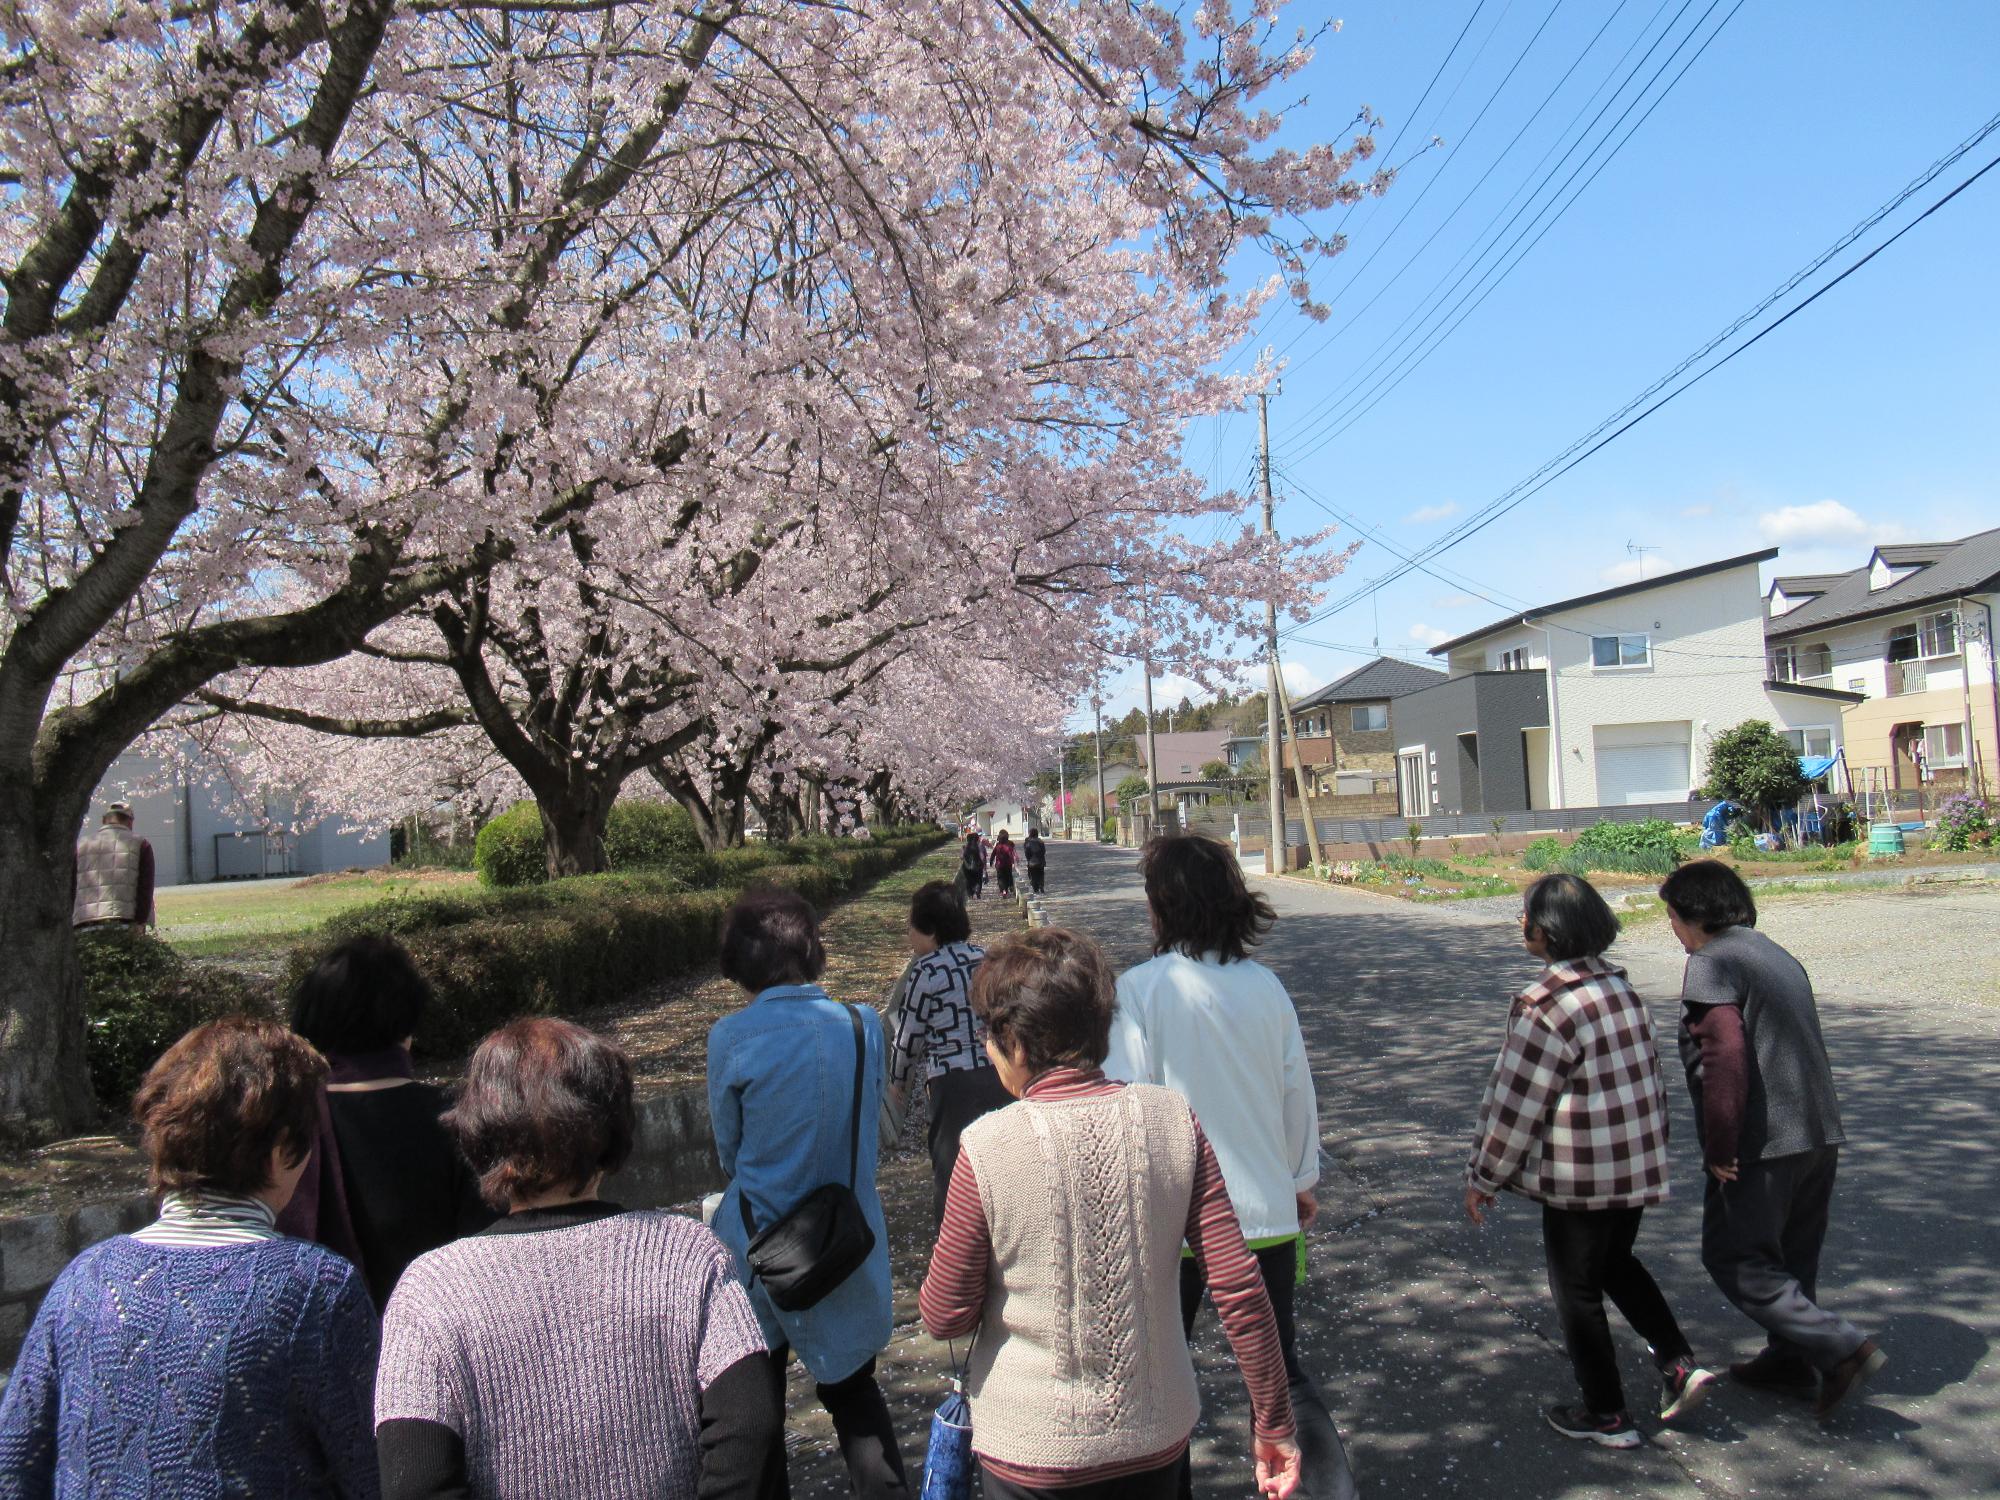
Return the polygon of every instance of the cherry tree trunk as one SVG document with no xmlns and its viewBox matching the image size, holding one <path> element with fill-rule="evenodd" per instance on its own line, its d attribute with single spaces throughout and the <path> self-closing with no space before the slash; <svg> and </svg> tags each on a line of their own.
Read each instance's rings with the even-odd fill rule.
<svg viewBox="0 0 2000 1500">
<path fill-rule="evenodd" d="M 35 798 L 24 788 L 8 787 L 0 800 L 0 954 L 5 954 L 4 1008 L 0 1008 L 0 1116 L 8 1136 L 30 1140 L 75 1133 L 94 1124 L 95 1110 L 84 1053 L 85 1033 L 82 978 L 70 919 L 75 827 L 47 829 L 34 819 Z"/>
<path fill-rule="evenodd" d="M 604 872 L 608 867 L 605 837 L 616 788 L 603 793 L 540 795 L 536 798 L 544 835 L 547 873 L 551 879 Z"/>
</svg>

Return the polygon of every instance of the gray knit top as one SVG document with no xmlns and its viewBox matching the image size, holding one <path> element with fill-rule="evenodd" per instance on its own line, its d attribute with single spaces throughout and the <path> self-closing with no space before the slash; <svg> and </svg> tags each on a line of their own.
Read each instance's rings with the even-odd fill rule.
<svg viewBox="0 0 2000 1500">
<path fill-rule="evenodd" d="M 537 1500 L 554 1495 L 588 1495 L 597 1500 L 694 1495 L 699 1477 L 700 1394 L 718 1375 L 765 1345 L 728 1251 L 710 1231 L 692 1220 L 660 1212 L 634 1211 L 566 1227 L 475 1236 L 426 1253 L 409 1267 L 386 1308 L 376 1392 L 375 1423 L 411 1418 L 440 1424 L 460 1434 L 473 1492 L 493 1500 Z"/>
</svg>

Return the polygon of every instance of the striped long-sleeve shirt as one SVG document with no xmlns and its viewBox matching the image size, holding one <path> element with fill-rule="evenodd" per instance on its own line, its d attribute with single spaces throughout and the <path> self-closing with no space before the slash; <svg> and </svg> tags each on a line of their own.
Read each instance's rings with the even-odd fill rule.
<svg viewBox="0 0 2000 1500">
<path fill-rule="evenodd" d="M 1278 1328 L 1256 1260 L 1245 1244 L 1215 1153 L 1195 1120 L 1196 1171 L 1185 1236 L 1202 1272 L 1250 1395 L 1256 1434 L 1269 1439 L 1290 1438 L 1294 1424 Z M 980 1186 L 969 1155 L 961 1154 L 949 1184 L 942 1225 L 918 1302 L 925 1326 L 935 1339 L 963 1338 L 979 1327 L 992 1272 L 992 1244 Z M 1000 1464 L 982 1455 L 982 1464 L 997 1477 L 1026 1486 L 1067 1487 L 1146 1472 L 1176 1461 L 1186 1446 L 1185 1438 L 1166 1451 L 1136 1461 L 1085 1470 L 1044 1471 Z M 1106 1079 L 1101 1071 L 1058 1068 L 1043 1074 L 1027 1087 L 1025 1099 L 1057 1100 L 1115 1093 L 1126 1086 Z"/>
</svg>

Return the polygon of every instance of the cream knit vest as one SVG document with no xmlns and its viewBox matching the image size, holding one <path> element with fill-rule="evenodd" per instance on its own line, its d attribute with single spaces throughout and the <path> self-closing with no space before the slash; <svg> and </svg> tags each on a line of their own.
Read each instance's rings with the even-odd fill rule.
<svg viewBox="0 0 2000 1500">
<path fill-rule="evenodd" d="M 961 1142 L 977 1176 L 992 1242 L 993 1269 L 968 1379 L 975 1451 L 1008 1465 L 1074 1469 L 1138 1459 L 1168 1450 L 1187 1438 L 1200 1411 L 1194 1373 L 1180 1321 L 1178 1269 L 1196 1171 L 1193 1117 L 1181 1096 L 1162 1088 L 1135 1084 L 1108 1096 L 1014 1104 L 968 1125 Z"/>
<path fill-rule="evenodd" d="M 138 890 L 142 841 L 134 831 L 120 826 L 104 826 L 78 844 L 72 921 L 77 924 L 107 920 L 135 921 L 139 913 Z"/>
</svg>

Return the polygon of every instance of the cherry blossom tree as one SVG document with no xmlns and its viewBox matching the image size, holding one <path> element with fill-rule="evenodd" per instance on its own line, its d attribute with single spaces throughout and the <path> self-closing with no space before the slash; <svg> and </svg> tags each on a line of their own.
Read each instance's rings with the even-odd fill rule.
<svg viewBox="0 0 2000 1500">
<path fill-rule="evenodd" d="M 1208 0 L 1191 18 L 1100 0 L 884 0 L 861 6 L 795 0 L 203 0 L 0 0 L 0 149 L 9 189 L 0 237 L 0 938 L 16 968 L 0 1030 L 0 1121 L 65 1129 L 89 1118 L 68 894 L 89 792 L 119 753 L 173 714 L 255 704 L 265 726 L 389 738 L 476 729 L 542 804 L 560 868 L 590 868 L 590 828 L 626 777 L 756 743 L 828 761 L 852 702 L 926 632 L 983 610 L 1041 681 L 1062 681 L 1069 631 L 1129 629 L 1132 580 L 1177 564 L 1216 601 L 1259 591 L 1281 559 L 1250 541 L 1204 551 L 1161 531 L 1210 503 L 1175 460 L 1181 418 L 1240 398 L 1247 383 L 1204 373 L 1255 309 L 1221 290 L 1230 254 L 1250 240 L 1271 245 L 1300 301 L 1311 237 L 1286 242 L 1280 224 L 1364 190 L 1349 174 L 1369 145 L 1282 150 L 1265 97 L 1305 66 L 1310 39 L 1280 39 L 1273 5 Z M 368 648 L 365 713 L 263 694 L 271 679 Z M 1232 621 L 1192 597 L 1186 654 L 1220 650 Z M 388 668 L 426 674 L 377 694 Z M 916 562 L 943 535 L 949 561 Z"/>
</svg>

